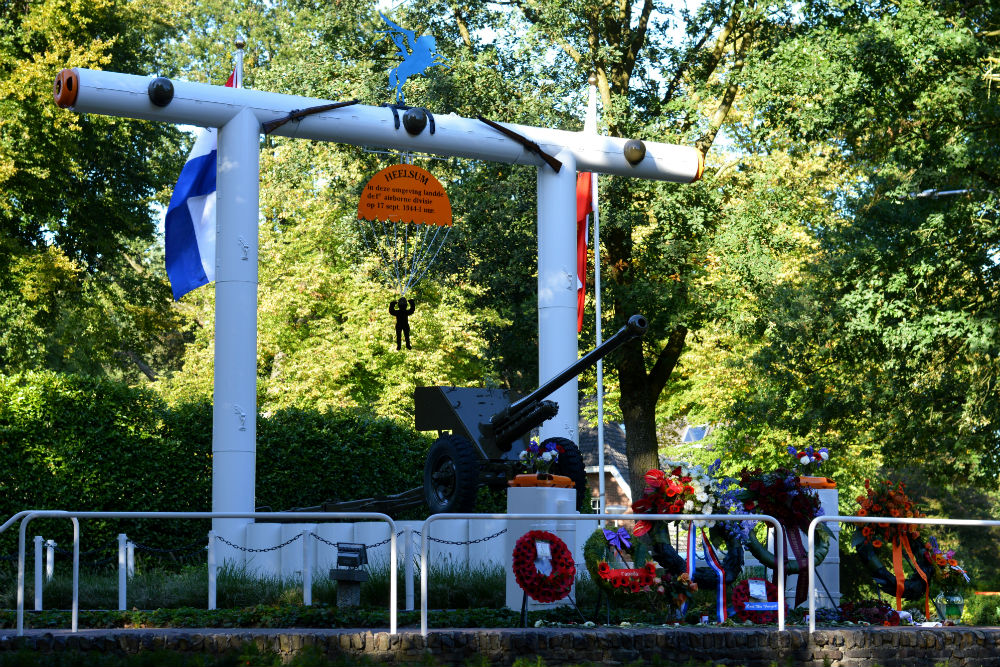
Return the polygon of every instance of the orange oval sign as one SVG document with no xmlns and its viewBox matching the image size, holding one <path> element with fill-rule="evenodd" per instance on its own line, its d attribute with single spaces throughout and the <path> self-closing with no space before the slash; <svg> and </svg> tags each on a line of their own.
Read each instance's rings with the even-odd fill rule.
<svg viewBox="0 0 1000 667">
<path fill-rule="evenodd" d="M 400 164 L 388 167 L 375 174 L 366 185 L 361 194 L 358 206 L 358 218 L 366 220 L 396 221 L 447 226 L 452 225 L 452 213 L 449 199 L 440 182 L 426 170 L 413 165 Z"/>
</svg>

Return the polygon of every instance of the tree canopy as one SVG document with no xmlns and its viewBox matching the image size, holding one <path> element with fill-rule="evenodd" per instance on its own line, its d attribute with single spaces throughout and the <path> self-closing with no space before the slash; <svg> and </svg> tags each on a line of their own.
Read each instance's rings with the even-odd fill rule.
<svg viewBox="0 0 1000 667">
<path fill-rule="evenodd" d="M 942 475 L 988 484 L 997 476 L 997 144 L 997 3 L 915 0 L 770 2 L 707 0 L 693 8 L 660 1 L 509 0 L 492 3 L 431 0 L 397 5 L 391 19 L 435 38 L 447 66 L 407 82 L 406 99 L 433 112 L 580 130 L 585 81 L 594 74 L 602 103 L 601 132 L 698 147 L 708 159 L 704 178 L 691 186 L 602 177 L 599 184 L 606 333 L 638 311 L 650 318 L 651 331 L 607 360 L 610 414 L 625 423 L 633 489 L 669 442 L 666 426 L 686 417 L 723 425 L 721 442 L 733 463 L 774 461 L 790 443 L 840 446 L 845 471 L 905 460 Z M 374 1 L 342 0 L 336 7 L 305 1 L 178 4 L 169 0 L 30 0 L 0 9 L 0 294 L 0 371 L 50 370 L 110 376 L 152 385 L 173 401 L 211 395 L 214 304 L 210 287 L 171 304 L 155 224 L 191 140 L 175 127 L 61 112 L 51 104 L 51 81 L 63 65 L 224 81 L 237 33 L 247 41 L 246 84 L 259 89 L 376 104 L 392 101 L 386 72 L 397 62 Z M 409 421 L 413 386 L 492 384 L 522 391 L 537 384 L 534 169 L 269 137 L 262 140 L 258 381 L 260 411 L 357 406 Z M 358 235 L 355 206 L 364 182 L 380 168 L 405 158 L 426 167 L 445 185 L 457 217 L 432 275 L 414 291 L 413 351 L 395 351 L 388 304 L 395 296 L 378 283 Z M 586 317 L 581 349 L 594 340 L 593 319 Z"/>
</svg>

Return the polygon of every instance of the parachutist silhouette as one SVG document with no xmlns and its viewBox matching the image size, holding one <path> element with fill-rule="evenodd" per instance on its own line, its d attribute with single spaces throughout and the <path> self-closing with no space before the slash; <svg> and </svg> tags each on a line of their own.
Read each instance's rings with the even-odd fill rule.
<svg viewBox="0 0 1000 667">
<path fill-rule="evenodd" d="M 411 349 L 410 336 L 410 329 L 408 317 L 414 313 L 415 309 L 415 303 L 413 299 L 409 299 L 409 306 L 407 309 L 407 298 L 401 297 L 395 302 L 390 302 L 389 313 L 396 318 L 395 330 L 396 334 L 397 350 L 401 350 L 401 339 L 404 335 L 407 349 Z"/>
</svg>

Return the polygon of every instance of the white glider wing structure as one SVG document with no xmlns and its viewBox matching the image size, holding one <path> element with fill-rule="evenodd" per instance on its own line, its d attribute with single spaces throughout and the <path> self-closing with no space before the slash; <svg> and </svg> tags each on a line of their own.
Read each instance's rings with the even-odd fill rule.
<svg viewBox="0 0 1000 667">
<path fill-rule="evenodd" d="M 261 124 L 285 118 L 292 111 L 329 104 L 329 100 L 173 80 L 174 98 L 164 107 L 153 104 L 147 91 L 154 77 L 75 68 L 66 72 L 65 77 L 72 77 L 76 95 L 69 107 L 72 111 L 209 127 L 222 127 L 244 109 L 248 109 Z M 392 113 L 388 108 L 357 104 L 293 120 L 274 130 L 272 135 L 368 146 L 376 145 L 392 149 L 478 159 L 495 162 L 538 166 L 544 163 L 539 156 L 481 121 L 451 114 L 435 116 L 435 131 L 411 135 L 402 127 L 396 128 Z M 646 156 L 634 166 L 623 157 L 627 139 L 513 124 L 502 124 L 508 129 L 534 142 L 546 153 L 554 155 L 568 149 L 575 156 L 577 169 L 637 178 L 689 183 L 699 179 L 703 166 L 702 154 L 696 148 L 645 141 Z"/>
</svg>

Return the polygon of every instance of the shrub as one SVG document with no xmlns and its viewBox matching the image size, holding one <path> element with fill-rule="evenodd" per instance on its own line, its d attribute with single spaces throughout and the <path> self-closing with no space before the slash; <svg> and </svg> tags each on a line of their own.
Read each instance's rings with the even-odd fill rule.
<svg viewBox="0 0 1000 667">
<path fill-rule="evenodd" d="M 970 594 L 965 597 L 965 605 L 961 621 L 965 625 L 994 626 L 1000 625 L 1000 596 L 989 596 Z"/>
<path fill-rule="evenodd" d="M 258 419 L 257 440 L 257 503 L 278 510 L 318 505 L 325 501 L 341 501 L 394 494 L 422 485 L 424 460 L 430 445 L 430 438 L 394 421 L 350 410 L 331 412 L 290 408 L 277 411 L 269 417 Z"/>
<path fill-rule="evenodd" d="M 31 372 L 13 376 L 0 376 L 0 513 L 9 515 L 25 509 L 56 509 L 97 511 L 204 510 L 210 506 L 210 453 L 203 440 L 172 437 L 169 410 L 153 392 L 100 378 L 44 372 Z M 94 520 L 82 523 L 81 536 L 90 548 L 110 542 L 118 532 L 128 532 L 159 546 L 175 546 L 195 534 L 191 523 L 138 521 L 112 523 Z M 29 534 L 43 534 L 66 546 L 72 541 L 70 521 L 50 519 L 29 525 Z M 11 531 L 0 537 L 0 545 L 6 553 L 13 551 L 17 539 Z"/>
<path fill-rule="evenodd" d="M 207 511 L 211 509 L 211 474 L 212 405 L 206 401 L 168 405 L 151 391 L 100 378 L 42 372 L 0 377 L 0 515 L 9 516 L 24 509 L 56 509 L 90 511 Z M 324 412 L 287 408 L 257 422 L 257 501 L 278 510 L 319 504 L 326 500 L 348 500 L 400 492 L 422 484 L 423 460 L 430 443 L 428 438 L 395 422 L 354 411 Z M 209 521 L 144 520 L 120 521 L 87 520 L 81 524 L 82 550 L 101 549 L 101 556 L 113 555 L 115 534 L 124 532 L 140 544 L 160 548 L 178 548 L 206 538 Z M 29 535 L 43 535 L 67 549 L 71 543 L 71 524 L 68 520 L 45 519 L 29 524 Z M 0 553 L 13 553 L 17 547 L 15 530 L 0 535 Z"/>
</svg>

